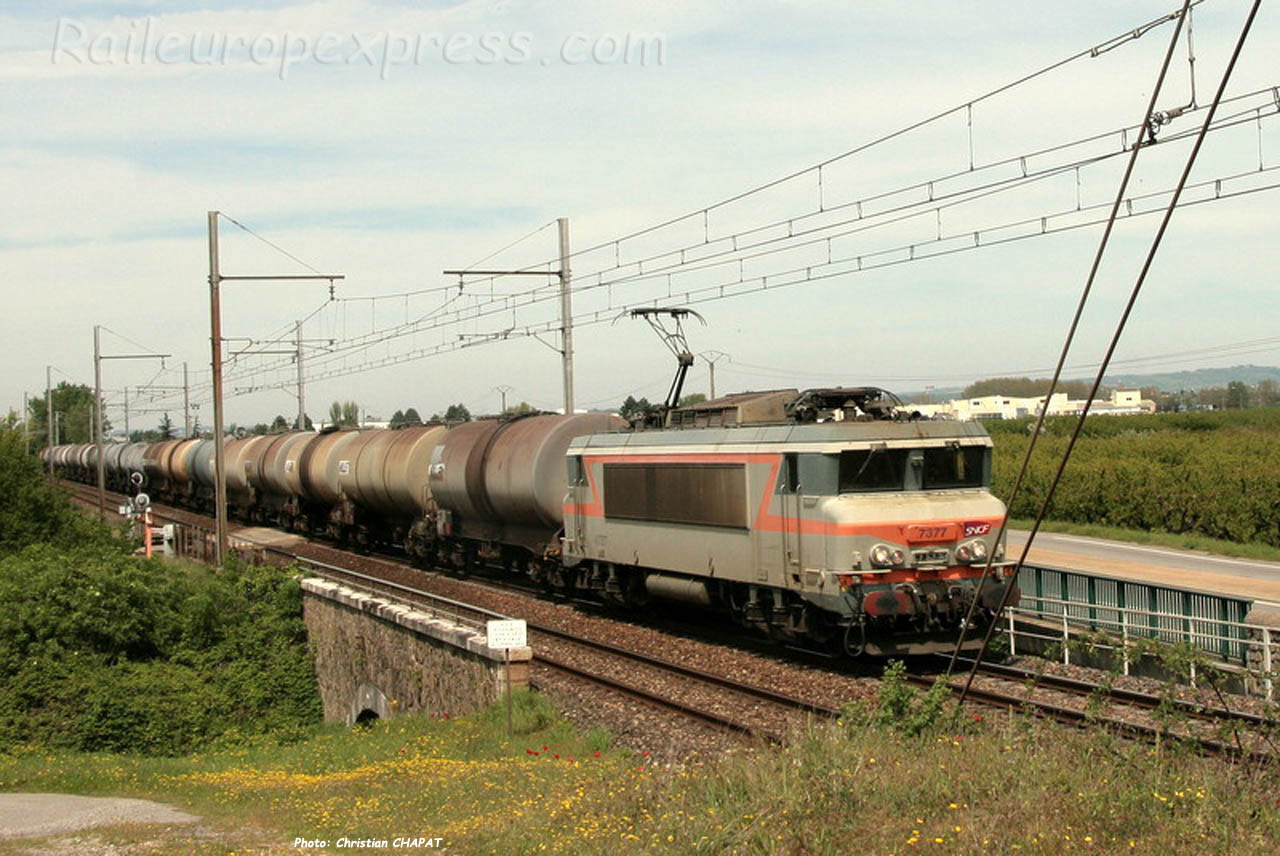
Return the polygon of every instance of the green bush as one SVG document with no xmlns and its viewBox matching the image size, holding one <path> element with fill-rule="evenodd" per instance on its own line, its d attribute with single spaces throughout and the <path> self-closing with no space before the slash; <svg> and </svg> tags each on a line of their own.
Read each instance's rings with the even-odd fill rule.
<svg viewBox="0 0 1280 856">
<path fill-rule="evenodd" d="M 26 454 L 16 432 L 0 430 L 0 609 L 0 751 L 24 744 L 92 751 L 128 751 L 159 755 L 182 754 L 212 743 L 222 735 L 270 734 L 291 739 L 321 720 L 321 708 L 301 614 L 301 593 L 297 579 L 275 569 L 240 567 L 215 572 L 203 566 L 137 558 L 104 527 L 73 509 L 64 493 L 46 483 L 36 458 Z"/>
<path fill-rule="evenodd" d="M 889 663 L 882 677 L 878 696 L 873 706 L 862 702 L 850 702 L 842 708 L 841 719 L 849 729 L 857 729 L 869 725 L 892 731 L 906 737 L 915 737 L 936 732 L 945 724 L 943 715 L 950 696 L 950 690 L 944 678 L 938 677 L 925 693 L 920 693 L 908 682 L 906 666 L 902 661 L 894 660 Z"/>
<path fill-rule="evenodd" d="M 1195 534 L 1237 542 L 1280 546 L 1280 408 L 1243 411 L 1090 418 L 1086 423 L 1049 511 L 1049 519 L 1179 534 Z M 1048 419 L 1023 486 L 1010 511 L 1013 517 L 1035 517 L 1075 422 L 1071 418 Z M 1006 500 L 1028 446 L 1032 420 L 989 423 L 995 447 L 993 490 Z"/>
<path fill-rule="evenodd" d="M 25 742 L 89 751 L 108 750 L 167 755 L 187 753 L 232 730 L 245 734 L 296 733 L 318 722 L 321 714 L 313 668 L 306 646 L 297 580 L 274 569 L 242 568 L 217 572 L 155 560 L 145 561 L 100 549 L 68 551 L 37 545 L 0 561 L 0 596 L 6 604 L 0 626 L 0 750 Z"/>
<path fill-rule="evenodd" d="M 43 543 L 67 546 L 108 540 L 108 529 L 72 508 L 63 491 L 44 480 L 39 459 L 25 452 L 23 437 L 18 431 L 0 430 L 0 556 L 15 552 L 29 545 Z"/>
</svg>

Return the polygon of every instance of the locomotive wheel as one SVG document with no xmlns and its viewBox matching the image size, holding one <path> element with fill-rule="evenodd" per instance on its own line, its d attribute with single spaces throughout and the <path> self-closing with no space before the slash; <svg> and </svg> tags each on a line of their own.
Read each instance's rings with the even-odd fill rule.
<svg viewBox="0 0 1280 856">
<path fill-rule="evenodd" d="M 839 650 L 843 629 L 829 613 L 809 605 L 806 610 L 805 620 L 806 630 L 806 638 L 822 650 L 835 652 Z"/>
<path fill-rule="evenodd" d="M 477 559 L 474 548 L 470 545 L 461 545 L 454 553 L 451 564 L 454 569 L 456 578 L 464 579 L 470 576 L 474 570 Z"/>
</svg>

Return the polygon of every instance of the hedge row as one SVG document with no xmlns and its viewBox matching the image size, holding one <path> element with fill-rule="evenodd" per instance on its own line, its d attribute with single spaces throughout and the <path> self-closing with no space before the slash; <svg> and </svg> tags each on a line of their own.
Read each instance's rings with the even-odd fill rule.
<svg viewBox="0 0 1280 856">
<path fill-rule="evenodd" d="M 1048 514 L 1049 519 L 1176 533 L 1192 533 L 1238 542 L 1256 542 L 1280 547 L 1280 420 L 1275 410 L 1243 412 L 1256 415 L 1250 420 L 1225 421 L 1217 414 L 1174 414 L 1169 417 L 1102 417 L 1092 420 L 1076 446 Z M 1061 422 L 1041 438 L 1022 490 L 1010 509 L 1014 517 L 1033 517 L 1042 501 L 1067 441 Z M 1006 500 L 1026 451 L 1030 435 L 1001 426 L 992 431 L 995 446 L 994 491 Z M 1142 425 L 1129 419 L 1159 426 L 1157 430 L 1140 430 Z"/>
<path fill-rule="evenodd" d="M 38 462 L 25 453 L 21 435 L 0 429 L 0 640 L 0 753 L 24 745 L 168 755 L 183 754 L 240 734 L 268 734 L 277 739 L 295 738 L 321 720 L 320 702 L 301 615 L 301 593 L 297 580 L 275 569 L 243 568 L 216 572 L 196 566 L 132 557 L 127 544 L 72 509 L 65 495 L 44 483 Z"/>
</svg>

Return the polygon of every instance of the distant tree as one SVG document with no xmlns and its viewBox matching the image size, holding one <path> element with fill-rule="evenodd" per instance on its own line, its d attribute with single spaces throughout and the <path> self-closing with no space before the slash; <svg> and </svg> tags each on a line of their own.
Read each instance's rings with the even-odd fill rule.
<svg viewBox="0 0 1280 856">
<path fill-rule="evenodd" d="M 461 403 L 456 403 L 449 406 L 446 410 L 443 419 L 447 422 L 461 422 L 470 421 L 471 415 L 468 409 Z"/>
<path fill-rule="evenodd" d="M 1176 412 L 1186 409 L 1183 392 L 1166 392 L 1158 387 L 1142 387 L 1140 390 L 1141 398 L 1155 402 L 1157 412 Z"/>
<path fill-rule="evenodd" d="M 651 406 L 646 397 L 638 400 L 629 395 L 619 408 L 619 415 L 625 419 L 630 420 L 638 416 L 642 416 L 650 411 Z"/>
<path fill-rule="evenodd" d="M 329 410 L 329 420 L 331 424 L 352 427 L 357 426 L 359 421 L 359 405 L 353 401 L 339 402 L 334 400 Z"/>
<path fill-rule="evenodd" d="M 689 407 L 707 401 L 707 396 L 702 393 L 691 393 L 680 398 L 677 406 L 682 407 Z"/>
<path fill-rule="evenodd" d="M 1254 390 L 1254 401 L 1257 406 L 1268 407 L 1280 404 L 1280 383 L 1273 379 L 1263 379 L 1256 384 Z"/>
<path fill-rule="evenodd" d="M 1046 395 L 1052 380 L 1046 378 L 1042 379 L 1018 378 L 1005 377 L 980 380 L 968 386 L 960 393 L 959 398 L 979 398 L 995 395 L 1023 398 Z M 1055 392 L 1064 393 L 1071 399 L 1085 399 L 1089 394 L 1092 384 L 1085 381 L 1060 381 Z M 1098 396 L 1104 396 L 1110 393 L 1107 389 L 1100 388 Z"/>
<path fill-rule="evenodd" d="M 1227 405 L 1228 391 L 1226 387 L 1206 387 L 1194 391 L 1195 403 L 1201 408 L 1224 409 Z"/>
<path fill-rule="evenodd" d="M 160 438 L 166 440 L 174 438 L 175 432 L 169 413 L 165 412 L 160 422 L 157 430 Z"/>
<path fill-rule="evenodd" d="M 415 408 L 410 407 L 403 413 L 403 424 L 421 424 L 422 420 Z"/>
<path fill-rule="evenodd" d="M 516 405 L 508 407 L 503 413 L 504 416 L 517 416 L 535 412 L 537 409 L 525 401 L 521 401 Z"/>
<path fill-rule="evenodd" d="M 94 399 L 93 389 L 85 385 L 73 384 L 63 381 L 51 390 L 55 424 L 58 429 L 58 443 L 83 443 L 92 441 L 92 410 Z M 48 409 L 45 395 L 27 400 L 33 445 L 45 446 L 48 431 Z M 109 431 L 112 427 L 109 419 L 103 418 L 103 432 Z"/>
<path fill-rule="evenodd" d="M 1225 399 L 1225 407 L 1242 409 L 1250 406 L 1250 391 L 1248 386 L 1242 381 L 1232 381 L 1227 384 Z"/>
<path fill-rule="evenodd" d="M 405 416 L 402 410 L 396 410 L 389 421 L 389 427 L 397 427 L 405 423 Z"/>
<path fill-rule="evenodd" d="M 269 433 L 281 433 L 289 430 L 291 424 L 281 415 L 277 415 L 270 426 Z"/>
<path fill-rule="evenodd" d="M 270 433 L 270 426 L 266 423 L 257 423 L 247 432 L 256 435 L 264 435 Z"/>
</svg>

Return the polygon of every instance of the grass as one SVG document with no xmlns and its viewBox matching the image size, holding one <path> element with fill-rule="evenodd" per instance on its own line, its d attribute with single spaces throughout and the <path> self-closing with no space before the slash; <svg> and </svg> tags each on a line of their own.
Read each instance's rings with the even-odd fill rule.
<svg viewBox="0 0 1280 856">
<path fill-rule="evenodd" d="M 280 747 L 260 738 L 185 759 L 143 759 L 122 756 L 24 753 L 0 756 L 0 790 L 145 797 L 168 802 L 204 817 L 203 832 L 180 826 L 165 834 L 129 826 L 95 833 L 108 845 L 153 853 L 304 853 L 293 839 L 326 840 L 335 853 L 337 838 L 385 840 L 387 846 L 361 852 L 432 852 L 436 848 L 394 846 L 396 837 L 420 837 L 453 854 L 782 854 L 1031 853 L 1237 854 L 1280 852 L 1280 772 L 1117 741 L 1102 732 L 1077 732 L 1013 716 L 992 723 L 977 716 L 912 737 L 862 718 L 811 725 L 783 750 L 754 749 L 666 769 L 641 754 L 609 747 L 607 734 L 576 732 L 537 695 L 519 696 L 516 737 L 507 741 L 503 706 L 466 719 L 402 717 L 355 730 L 327 728 L 301 743 Z M 0 842 L 0 855 L 26 853 L 32 842 Z"/>
<path fill-rule="evenodd" d="M 1164 532 L 1127 529 L 1097 524 L 1083 524 L 1046 520 L 1041 524 L 1041 531 L 1083 536 L 1177 549 L 1208 552 L 1212 554 L 1239 558 L 1280 562 L 1280 548 L 1258 543 L 1239 543 L 1193 534 L 1175 534 Z M 1034 523 L 1033 519 L 1018 519 L 1010 518 L 1009 528 L 1029 530 Z"/>
</svg>

